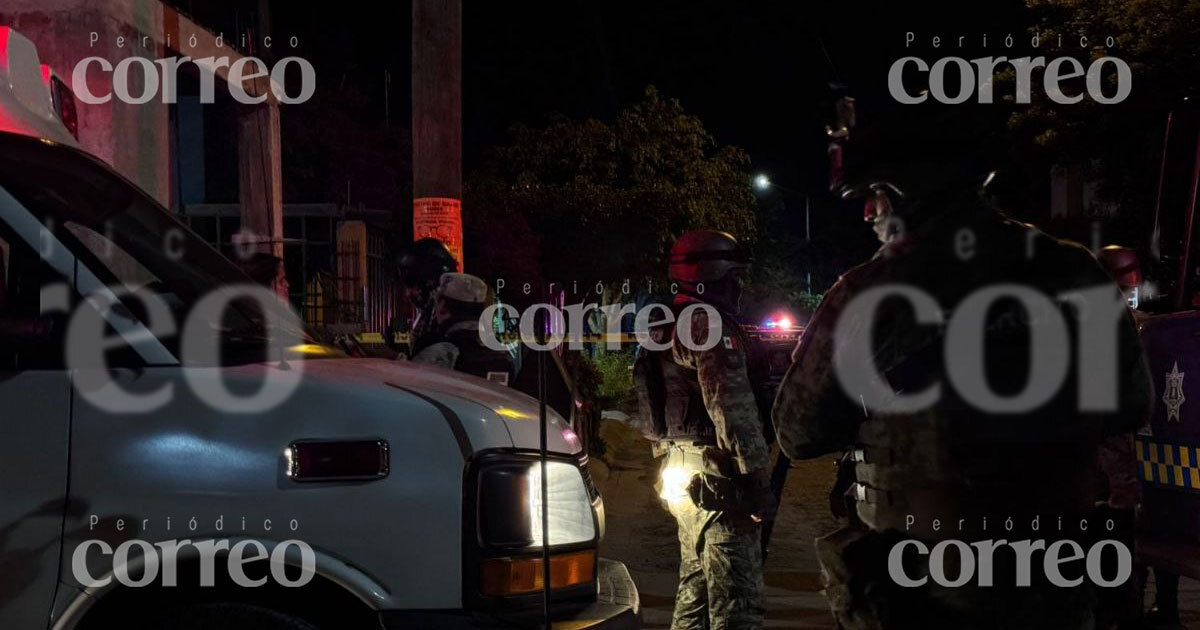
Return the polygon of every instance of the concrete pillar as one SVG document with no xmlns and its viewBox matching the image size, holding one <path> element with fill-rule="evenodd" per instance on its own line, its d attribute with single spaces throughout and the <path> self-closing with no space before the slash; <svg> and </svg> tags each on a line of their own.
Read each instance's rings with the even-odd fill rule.
<svg viewBox="0 0 1200 630">
<path fill-rule="evenodd" d="M 444 241 L 462 265 L 462 229 L 461 206 L 462 190 L 461 58 L 462 0 L 413 0 L 412 27 L 412 125 L 414 196 L 414 237 L 432 236 Z"/>
<path fill-rule="evenodd" d="M 282 263 L 284 256 L 282 214 L 281 138 L 278 103 L 270 98 L 261 105 L 246 106 L 239 112 L 238 129 L 238 148 L 240 201 L 242 232 L 251 234 L 256 246 L 253 251 L 270 254 L 281 261 L 276 278 L 274 289 L 282 297 L 287 297 L 288 287 Z"/>
</svg>

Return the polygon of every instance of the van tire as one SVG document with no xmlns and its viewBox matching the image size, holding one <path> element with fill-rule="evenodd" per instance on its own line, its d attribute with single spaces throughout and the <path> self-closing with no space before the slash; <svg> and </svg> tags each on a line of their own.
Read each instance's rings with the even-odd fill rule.
<svg viewBox="0 0 1200 630">
<path fill-rule="evenodd" d="M 232 630 L 318 630 L 316 626 L 300 618 L 272 609 L 252 604 L 236 602 L 186 605 L 165 610 L 155 615 L 142 626 L 148 630 L 210 630 L 217 628 Z"/>
</svg>

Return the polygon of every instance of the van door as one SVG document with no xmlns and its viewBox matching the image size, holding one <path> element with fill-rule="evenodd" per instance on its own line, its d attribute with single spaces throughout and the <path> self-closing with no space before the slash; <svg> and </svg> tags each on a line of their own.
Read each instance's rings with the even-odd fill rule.
<svg viewBox="0 0 1200 630">
<path fill-rule="evenodd" d="M 64 283 L 64 278 L 49 266 L 0 213 L 0 628 L 46 628 L 58 580 L 62 527 L 66 509 L 71 383 L 64 365 L 63 345 L 65 314 L 46 316 L 41 315 L 42 288 Z"/>
</svg>

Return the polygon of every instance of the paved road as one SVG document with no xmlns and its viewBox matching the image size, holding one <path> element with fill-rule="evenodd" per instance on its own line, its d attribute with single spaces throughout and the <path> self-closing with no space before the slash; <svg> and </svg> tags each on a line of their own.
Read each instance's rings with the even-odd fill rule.
<svg viewBox="0 0 1200 630">
<path fill-rule="evenodd" d="M 604 457 L 592 459 L 593 474 L 604 497 L 607 514 L 607 530 L 601 553 L 626 563 L 639 589 L 644 612 L 645 628 L 668 628 L 677 581 L 678 547 L 673 521 L 652 489 L 657 472 L 656 463 L 651 459 L 649 445 L 635 430 L 618 421 L 605 421 L 601 433 L 608 450 Z M 813 539 L 836 528 L 827 508 L 827 495 L 833 481 L 833 457 L 798 463 L 789 476 L 769 558 L 765 567 L 766 628 L 835 628 L 820 589 L 819 570 L 813 547 Z M 1191 628 L 1200 629 L 1200 582 L 1181 580 L 1181 603 L 1183 622 Z M 1147 589 L 1152 600 L 1153 585 Z"/>
</svg>

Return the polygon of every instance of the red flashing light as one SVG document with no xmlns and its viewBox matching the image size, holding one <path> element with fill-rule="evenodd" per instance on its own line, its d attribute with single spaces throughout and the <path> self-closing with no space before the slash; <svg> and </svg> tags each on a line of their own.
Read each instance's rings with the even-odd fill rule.
<svg viewBox="0 0 1200 630">
<path fill-rule="evenodd" d="M 793 323 L 789 316 L 785 314 L 779 314 L 766 320 L 764 323 L 764 328 L 788 330 L 792 328 Z"/>
</svg>

